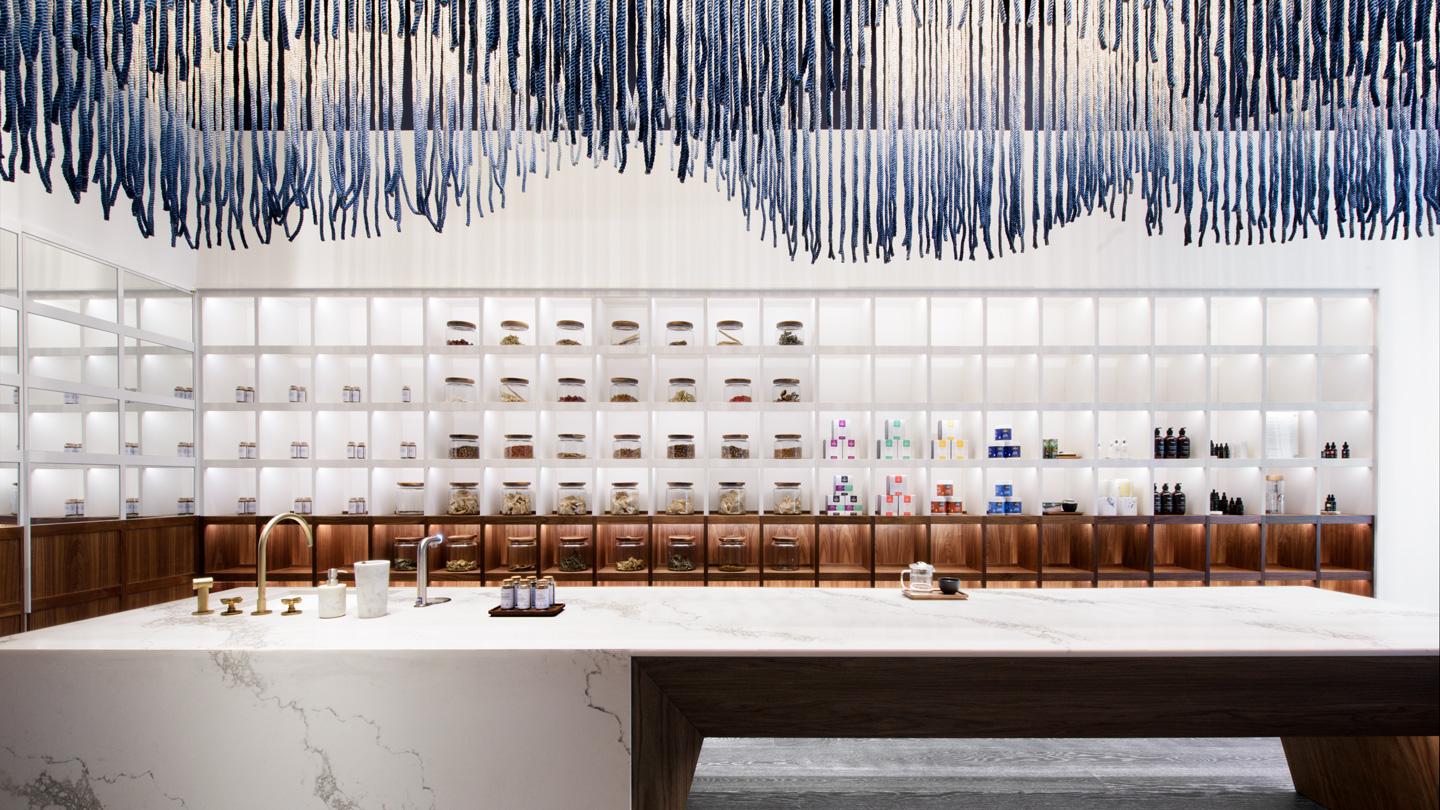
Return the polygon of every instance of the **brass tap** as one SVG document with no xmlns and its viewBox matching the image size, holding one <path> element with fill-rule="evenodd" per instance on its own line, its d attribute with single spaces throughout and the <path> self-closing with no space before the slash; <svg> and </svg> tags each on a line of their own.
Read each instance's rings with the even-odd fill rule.
<svg viewBox="0 0 1440 810">
<path fill-rule="evenodd" d="M 242 611 L 238 609 L 238 605 L 243 601 L 243 597 L 236 596 L 234 597 L 222 597 L 219 601 L 227 607 L 220 615 L 224 616 L 237 615 L 242 615 Z"/>
<path fill-rule="evenodd" d="M 214 610 L 209 605 L 209 596 L 215 580 L 211 577 L 200 577 L 194 579 L 192 583 L 192 589 L 196 592 L 197 604 L 196 610 L 192 611 L 192 615 L 200 616 L 213 614 Z"/>
<path fill-rule="evenodd" d="M 282 616 L 300 615 L 302 611 L 298 609 L 298 605 L 301 601 L 301 597 L 295 597 L 281 598 L 282 604 L 286 605 L 286 609 L 282 612 Z"/>
<path fill-rule="evenodd" d="M 308 546 L 313 549 L 314 545 L 313 533 L 309 524 L 303 517 L 293 512 L 284 512 L 273 517 L 262 530 L 257 543 L 257 607 L 250 615 L 255 616 L 269 615 L 272 611 L 268 609 L 266 602 L 267 552 L 268 537 L 276 525 L 287 520 L 297 523 L 303 531 Z"/>
</svg>

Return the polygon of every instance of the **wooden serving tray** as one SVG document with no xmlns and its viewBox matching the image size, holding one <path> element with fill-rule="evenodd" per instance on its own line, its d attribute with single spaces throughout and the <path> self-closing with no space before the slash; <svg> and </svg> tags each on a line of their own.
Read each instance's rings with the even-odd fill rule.
<svg viewBox="0 0 1440 810">
<path fill-rule="evenodd" d="M 532 609 L 505 609 L 498 606 L 490 609 L 489 615 L 493 617 L 551 617 L 559 614 L 565 609 L 565 603 L 555 603 L 549 608 L 540 610 Z"/>
<path fill-rule="evenodd" d="M 964 591 L 960 591 L 955 594 L 943 594 L 938 588 L 930 591 L 918 591 L 907 589 L 901 589 L 901 593 L 905 598 L 915 600 L 968 600 L 968 595 Z"/>
</svg>

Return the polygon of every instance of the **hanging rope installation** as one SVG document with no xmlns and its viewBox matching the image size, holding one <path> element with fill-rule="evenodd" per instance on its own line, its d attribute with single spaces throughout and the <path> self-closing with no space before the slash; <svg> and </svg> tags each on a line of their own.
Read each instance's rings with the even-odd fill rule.
<svg viewBox="0 0 1440 810">
<path fill-rule="evenodd" d="M 1142 217 L 1149 232 L 1180 226 L 1187 242 L 1256 243 L 1314 235 L 1379 238 L 1433 235 L 1440 210 L 1440 106 L 1437 102 L 1438 0 L 525 0 L 0 0 L 0 80 L 5 88 L 0 177 L 34 171 L 49 189 L 57 171 L 73 198 L 97 193 L 107 216 L 123 194 L 143 233 L 167 227 L 173 244 L 241 246 L 314 227 L 324 239 L 372 236 L 417 217 L 435 229 L 493 214 L 530 179 L 581 162 L 672 173 L 682 182 L 704 182 L 738 203 L 747 224 L 794 255 L 855 261 L 909 256 L 981 258 L 1037 247 L 1058 227 L 1097 212 Z"/>
</svg>

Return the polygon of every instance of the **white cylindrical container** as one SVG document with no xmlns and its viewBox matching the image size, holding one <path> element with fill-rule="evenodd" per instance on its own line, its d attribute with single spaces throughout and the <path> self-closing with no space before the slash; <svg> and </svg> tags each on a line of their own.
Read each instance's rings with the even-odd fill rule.
<svg viewBox="0 0 1440 810">
<path fill-rule="evenodd" d="M 355 570 L 357 601 L 357 613 L 360 619 L 385 616 L 387 612 L 390 560 L 368 560 L 355 562 Z"/>
<path fill-rule="evenodd" d="M 1265 514 L 1285 514 L 1285 480 L 1283 475 L 1273 474 L 1265 476 Z"/>
<path fill-rule="evenodd" d="M 338 581 L 338 571 L 334 568 L 329 569 L 327 583 L 317 587 L 319 619 L 344 617 L 346 610 L 346 585 Z"/>
</svg>

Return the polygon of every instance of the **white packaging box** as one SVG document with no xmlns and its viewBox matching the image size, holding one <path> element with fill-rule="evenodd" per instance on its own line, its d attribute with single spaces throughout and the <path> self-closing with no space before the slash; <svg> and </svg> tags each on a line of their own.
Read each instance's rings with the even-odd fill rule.
<svg viewBox="0 0 1440 810">
<path fill-rule="evenodd" d="M 848 438 L 850 434 L 847 418 L 836 418 L 831 420 L 831 424 L 830 439 L 835 440 Z"/>
<path fill-rule="evenodd" d="M 905 420 L 896 418 L 898 419 L 887 419 L 885 423 L 884 432 L 884 438 L 888 440 L 896 440 L 903 439 L 906 434 Z"/>
<path fill-rule="evenodd" d="M 939 439 L 949 439 L 958 438 L 960 429 L 960 419 L 941 419 L 937 421 L 937 433 L 936 437 Z"/>
<path fill-rule="evenodd" d="M 888 474 L 885 478 L 886 495 L 898 495 L 905 494 L 908 490 L 908 483 L 905 476 L 900 474 Z"/>
<path fill-rule="evenodd" d="M 951 447 L 948 440 L 936 439 L 931 441 L 931 456 L 933 460 L 940 461 L 951 461 Z"/>
<path fill-rule="evenodd" d="M 876 515 L 889 517 L 898 516 L 915 516 L 915 509 L 913 498 L 908 495 L 877 495 Z"/>
</svg>

